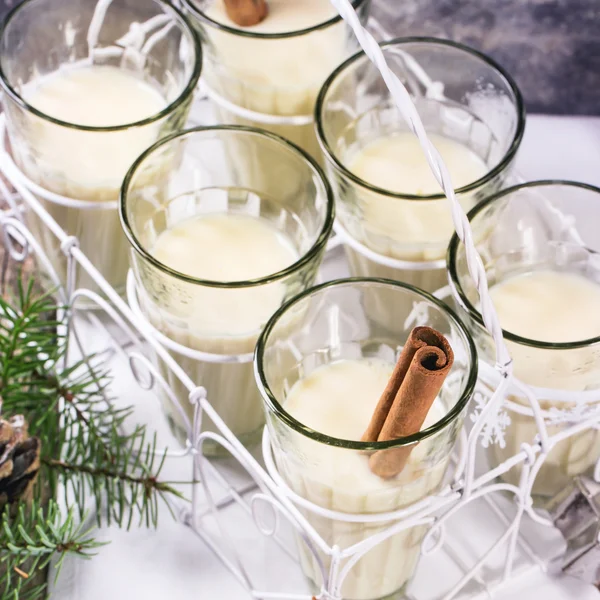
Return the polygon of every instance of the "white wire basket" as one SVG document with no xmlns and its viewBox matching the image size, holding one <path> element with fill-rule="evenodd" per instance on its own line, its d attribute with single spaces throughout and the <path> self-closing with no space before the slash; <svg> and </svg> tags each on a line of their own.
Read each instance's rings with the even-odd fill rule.
<svg viewBox="0 0 600 600">
<path fill-rule="evenodd" d="M 70 236 L 58 226 L 37 198 L 46 192 L 29 181 L 16 166 L 6 146 L 4 120 L 0 120 L 0 170 L 16 194 L 0 180 L 0 191 L 11 208 L 0 216 L 6 245 L 13 259 L 20 262 L 32 253 L 58 290 L 61 301 L 70 307 L 67 322 L 74 354 L 86 354 L 90 348 L 82 341 L 101 336 L 110 364 L 129 365 L 129 378 L 140 390 L 166 393 L 177 405 L 177 397 L 151 358 L 155 353 L 187 391 L 194 409 L 191 421 L 181 408 L 188 438 L 185 449 L 167 451 L 169 457 L 184 464 L 190 481 L 199 481 L 191 487 L 191 503 L 174 506 L 182 526 L 188 527 L 218 557 L 249 597 L 270 600 L 341 600 L 340 589 L 354 561 L 393 534 L 420 525 L 429 525 L 417 574 L 407 593 L 413 600 L 448 600 L 459 597 L 487 597 L 526 573 L 558 568 L 565 545 L 551 521 L 533 508 L 531 492 L 536 475 L 551 449 L 560 441 L 600 425 L 600 409 L 567 415 L 559 433 L 549 436 L 547 426 L 548 415 L 541 410 L 538 398 L 542 393 L 512 378 L 511 363 L 464 213 L 455 198 L 450 178 L 435 149 L 431 146 L 405 89 L 390 72 L 373 37 L 362 29 L 347 0 L 331 0 L 354 30 L 366 54 L 377 64 L 398 105 L 423 146 L 433 170 L 451 202 L 456 228 L 467 249 L 471 272 L 480 292 L 484 319 L 497 347 L 498 367 L 494 370 L 481 365 L 482 379 L 452 459 L 452 468 L 442 491 L 400 511 L 367 516 L 371 521 L 391 524 L 366 542 L 346 548 L 327 545 L 302 513 L 306 509 L 328 520 L 349 521 L 357 516 L 324 509 L 296 495 L 276 472 L 266 429 L 258 458 L 246 449 L 221 420 L 201 384 L 189 378 L 132 303 L 130 307 L 108 283 L 80 249 L 77 238 Z M 507 460 L 489 470 L 481 441 L 502 443 L 502 432 L 509 422 L 506 411 L 528 412 L 537 423 L 538 435 Z M 67 260 L 66 280 L 62 280 L 37 239 L 25 225 L 22 215 L 24 209 L 33 211 L 56 240 Z M 322 589 L 310 590 L 303 580 L 293 540 L 292 532 L 298 533 L 323 567 Z M 212 460 L 201 453 L 205 440 L 221 445 L 233 458 Z M 324 270 L 331 273 L 333 264 L 339 265 L 338 240 L 331 243 Z M 76 286 L 77 272 L 85 272 L 102 293 Z M 507 403 L 504 396 L 513 389 L 530 401 L 527 407 Z M 507 483 L 498 478 L 519 467 L 518 484 Z M 200 424 L 207 419 L 214 424 L 215 432 L 204 431 Z M 597 393 L 584 399 L 588 406 L 600 401 Z M 78 311 L 81 302 L 98 310 Z M 129 296 L 134 297 L 133 280 L 130 275 Z M 441 579 L 430 575 L 439 571 L 445 574 Z M 320 557 L 329 557 L 327 570 Z M 438 295 L 449 295 L 447 288 Z"/>
</svg>

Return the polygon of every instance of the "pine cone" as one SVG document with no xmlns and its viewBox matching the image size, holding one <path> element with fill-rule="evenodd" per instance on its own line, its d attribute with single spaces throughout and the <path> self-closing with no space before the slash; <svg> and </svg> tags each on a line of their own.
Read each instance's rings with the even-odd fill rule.
<svg viewBox="0 0 600 600">
<path fill-rule="evenodd" d="M 20 500 L 31 501 L 34 486 L 40 466 L 40 456 L 41 444 L 39 439 L 35 437 L 28 437 L 27 424 L 22 415 L 12 416 L 8 421 L 0 418 L 0 507 L 7 503 L 11 504 Z"/>
</svg>

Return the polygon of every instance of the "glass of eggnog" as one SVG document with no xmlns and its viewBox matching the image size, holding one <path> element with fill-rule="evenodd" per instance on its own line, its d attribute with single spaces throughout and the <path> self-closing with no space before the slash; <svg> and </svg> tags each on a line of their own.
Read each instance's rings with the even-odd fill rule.
<svg viewBox="0 0 600 600">
<path fill-rule="evenodd" d="M 549 436 L 557 435 L 591 415 L 600 404 L 600 253 L 600 244 L 597 227 L 600 216 L 600 189 L 578 183 L 554 181 L 541 181 L 520 185 L 501 192 L 482 203 L 469 214 L 473 235 L 486 270 L 492 300 L 497 311 L 507 345 L 512 357 L 515 377 L 532 389 L 540 403 Z M 551 446 L 550 450 L 535 479 L 533 492 L 538 498 L 552 496 L 569 484 L 571 478 L 591 470 L 600 457 L 600 431 L 596 428 L 588 428 Z M 448 260 L 453 296 L 462 309 L 475 339 L 481 362 L 481 382 L 492 390 L 497 384 L 494 345 L 483 325 L 477 293 L 467 270 L 464 246 L 455 235 L 449 247 Z M 521 451 L 521 444 L 535 444 L 538 431 L 530 405 L 520 390 L 511 390 L 506 407 L 511 421 L 506 430 L 504 440 L 490 446 L 489 455 L 494 467 Z M 520 466 L 504 474 L 505 481 L 519 484 Z"/>
<path fill-rule="evenodd" d="M 447 284 L 444 258 L 447 246 L 454 229 L 447 201 L 433 175 L 418 141 L 398 110 L 379 72 L 364 53 L 358 53 L 336 69 L 325 82 L 317 101 L 316 114 L 317 136 L 326 157 L 326 168 L 336 196 L 338 221 L 336 229 L 344 241 L 352 275 L 384 277 L 406 282 L 431 292 Z M 461 205 L 468 209 L 505 182 L 514 161 L 524 131 L 525 115 L 521 94 L 511 77 L 488 57 L 465 46 L 450 41 L 425 38 L 403 38 L 380 44 L 387 63 L 409 91 L 429 136 L 448 168 Z"/>
<path fill-rule="evenodd" d="M 422 524 L 384 536 L 386 531 L 401 520 L 392 513 L 407 508 L 440 490 L 477 376 L 477 361 L 472 337 L 446 304 L 409 285 L 387 280 L 356 278 L 330 282 L 304 292 L 279 310 L 267 324 L 257 344 L 255 371 L 266 409 L 268 429 L 277 477 L 292 491 L 305 518 L 329 547 L 337 546 L 341 552 L 359 544 L 364 551 L 342 579 L 329 580 L 329 593 L 347 600 L 370 600 L 401 597 L 416 568 L 427 526 Z M 453 351 L 454 360 L 442 387 L 435 394 L 422 424 L 413 434 L 387 441 L 364 442 L 365 434 L 397 360 L 415 325 L 428 325 L 444 335 Z M 314 553 L 298 538 L 299 556 L 303 572 L 318 591 L 331 570 L 331 559 L 319 550 Z M 374 469 L 372 459 L 385 452 L 399 453 L 404 456 L 402 471 L 382 477 Z M 347 569 L 349 557 L 332 570 L 339 575 Z M 397 307 L 397 311 L 385 311 L 385 320 L 376 312 L 380 306 Z"/>
<path fill-rule="evenodd" d="M 120 187 L 125 174 L 135 159 L 159 138 L 183 127 L 201 71 L 201 52 L 196 34 L 184 16 L 168 2 L 161 0 L 100 0 L 24 0 L 9 14 L 0 31 L 0 77 L 11 154 L 31 190 L 49 213 L 68 234 L 77 237 L 81 248 L 112 286 L 123 292 L 127 271 L 127 243 L 120 227 L 117 207 Z M 56 238 L 32 212 L 28 211 L 29 226 L 64 283 L 66 276 L 66 260 Z M 80 272 L 74 285 L 96 290 L 94 283 L 86 273 Z"/>
<path fill-rule="evenodd" d="M 321 169 L 306 153 L 274 134 L 236 126 L 192 129 L 162 140 L 139 158 L 125 178 L 121 199 L 121 215 L 124 229 L 132 247 L 130 255 L 140 309 L 177 361 L 195 383 L 206 388 L 209 401 L 234 434 L 247 446 L 257 441 L 264 422 L 261 398 L 253 378 L 252 358 L 257 338 L 266 322 L 281 304 L 313 283 L 332 228 L 334 213 L 333 195 Z M 176 404 L 166 395 L 163 402 L 173 431 L 183 443 L 189 435 L 180 408 L 191 418 L 193 412 L 186 389 L 172 373 L 161 365 L 165 378 L 175 392 Z M 165 163 L 170 168 L 160 170 L 161 177 L 147 177 Z M 215 453 L 219 447 L 204 444 L 205 453 Z M 202 430 L 215 430 L 205 417 Z M 239 152 L 230 153 L 233 144 Z"/>
<path fill-rule="evenodd" d="M 210 89 L 220 122 L 262 127 L 285 137 L 298 145 L 321 161 L 321 153 L 314 133 L 313 116 L 315 102 L 320 88 L 327 77 L 340 63 L 358 49 L 358 45 L 348 25 L 343 21 L 329 0 L 268 0 L 268 12 L 262 21 L 249 26 L 242 26 L 235 22 L 227 11 L 227 0 L 183 0 L 193 22 L 197 27 L 202 40 L 205 57 L 204 81 Z M 372 0 L 354 0 L 353 5 L 362 22 L 366 23 Z"/>
</svg>

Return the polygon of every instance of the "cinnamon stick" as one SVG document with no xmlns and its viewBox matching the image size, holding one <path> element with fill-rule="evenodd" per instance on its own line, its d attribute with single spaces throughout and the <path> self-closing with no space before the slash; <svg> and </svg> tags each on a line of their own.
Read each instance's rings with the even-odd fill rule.
<svg viewBox="0 0 600 600">
<path fill-rule="evenodd" d="M 389 441 L 417 433 L 420 429 L 452 366 L 454 358 L 453 352 L 446 338 L 440 333 L 430 327 L 415 327 L 409 336 L 387 385 L 379 401 L 362 441 Z M 373 472 L 383 478 L 392 478 L 402 471 L 415 445 L 398 447 L 376 452 L 370 457 L 369 466 Z"/>
<path fill-rule="evenodd" d="M 242 27 L 247 27 L 258 24 L 265 19 L 268 14 L 268 5 L 266 0 L 224 0 L 227 14 L 233 22 Z"/>
</svg>

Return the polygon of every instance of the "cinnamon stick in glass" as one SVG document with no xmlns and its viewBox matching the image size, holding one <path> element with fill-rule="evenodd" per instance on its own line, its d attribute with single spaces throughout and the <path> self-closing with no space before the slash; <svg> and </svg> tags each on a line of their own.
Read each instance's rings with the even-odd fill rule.
<svg viewBox="0 0 600 600">
<path fill-rule="evenodd" d="M 395 368 L 374 412 L 372 419 L 362 439 L 366 442 L 395 440 L 419 432 L 431 407 L 452 367 L 454 356 L 452 350 L 444 335 L 429 327 L 417 327 L 412 330 L 402 351 Z M 415 445 L 387 449 L 376 452 L 370 457 L 369 466 L 373 472 L 383 478 L 390 478 L 399 474 L 403 469 Z"/>
<path fill-rule="evenodd" d="M 226 12 L 229 17 L 233 22 L 242 27 L 246 27 L 258 24 L 265 19 L 268 14 L 268 6 L 266 0 L 224 0 Z"/>
</svg>

